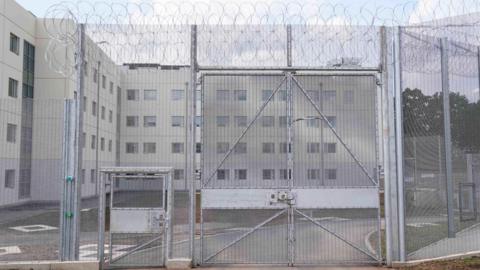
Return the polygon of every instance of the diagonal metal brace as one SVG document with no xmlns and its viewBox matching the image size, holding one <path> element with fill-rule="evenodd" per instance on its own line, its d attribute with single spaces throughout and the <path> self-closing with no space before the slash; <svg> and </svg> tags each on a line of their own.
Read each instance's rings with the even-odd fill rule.
<svg viewBox="0 0 480 270">
<path fill-rule="evenodd" d="M 231 154 L 233 151 L 235 147 L 243 138 L 251 127 L 256 121 L 260 115 L 269 103 L 273 97 L 279 90 L 283 84 L 286 80 L 286 77 L 283 77 L 283 78 L 279 84 L 276 88 L 268 98 L 262 105 L 248 125 L 229 150 L 225 155 L 219 164 L 213 172 L 212 172 L 203 185 L 203 187 L 206 187 L 216 173 L 218 169 L 222 167 L 226 160 Z"/>
<path fill-rule="evenodd" d="M 240 241 L 254 232 L 265 225 L 278 217 L 287 211 L 287 208 L 286 208 L 272 216 L 254 227 L 228 244 L 208 257 L 204 260 L 206 262 L 210 260 L 222 252 Z"/>
<path fill-rule="evenodd" d="M 361 169 L 363 172 L 370 180 L 375 186 L 378 186 L 378 184 L 373 177 L 369 174 L 367 170 L 360 161 L 351 150 L 328 120 L 312 99 L 304 89 L 299 82 L 293 75 L 292 78 L 295 83 L 308 100 L 313 106 L 315 110 L 319 113 L 323 121 L 324 121 L 335 136 L 354 160 Z"/>
<path fill-rule="evenodd" d="M 347 240 L 342 237 L 334 232 L 330 230 L 309 216 L 305 214 L 297 209 L 295 209 L 296 212 L 308 220 L 327 232 L 340 240 L 353 248 L 366 255 L 377 261 L 380 260 L 375 256 L 373 255 L 361 248 Z"/>
</svg>

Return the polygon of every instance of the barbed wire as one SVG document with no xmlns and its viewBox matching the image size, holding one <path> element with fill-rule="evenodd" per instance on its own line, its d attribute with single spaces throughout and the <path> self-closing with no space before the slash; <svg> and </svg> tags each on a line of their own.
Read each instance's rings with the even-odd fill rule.
<svg viewBox="0 0 480 270">
<path fill-rule="evenodd" d="M 325 1 L 237 2 L 196 1 L 115 3 L 107 2 L 61 2 L 47 9 L 44 21 L 44 26 L 50 38 L 46 55 L 47 61 L 53 69 L 68 76 L 74 74 L 76 61 L 73 53 L 77 42 L 79 24 L 85 24 L 88 38 L 86 53 L 88 59 L 103 59 L 113 65 L 128 63 L 152 63 L 168 65 L 189 65 L 190 25 L 195 24 L 198 28 L 198 60 L 201 65 L 230 66 L 284 66 L 286 62 L 286 52 L 287 24 L 292 26 L 292 48 L 294 64 L 301 66 L 358 65 L 365 67 L 375 67 L 380 64 L 381 52 L 381 27 L 403 26 L 408 35 L 416 37 L 404 39 L 402 45 L 410 50 L 402 55 L 407 70 L 422 72 L 437 72 L 439 67 L 426 65 L 429 59 L 439 56 L 436 45 L 439 37 L 447 37 L 457 44 L 466 44 L 473 47 L 480 45 L 480 0 L 417 0 L 391 4 L 386 3 L 382 6 L 367 1 L 358 4 Z M 455 54 L 466 54 L 465 59 L 471 59 L 471 52 L 456 49 Z M 452 70 L 457 66 L 452 62 Z"/>
</svg>

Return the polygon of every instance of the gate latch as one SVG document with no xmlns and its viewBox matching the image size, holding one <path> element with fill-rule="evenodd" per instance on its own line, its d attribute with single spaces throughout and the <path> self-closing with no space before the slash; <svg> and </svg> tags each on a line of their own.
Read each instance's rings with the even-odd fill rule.
<svg viewBox="0 0 480 270">
<path fill-rule="evenodd" d="M 278 203 L 284 203 L 290 205 L 294 205 L 295 203 L 295 194 L 288 190 L 278 190 L 276 191 L 272 191 L 270 194 L 270 201 L 269 199 L 270 205 L 272 205 Z"/>
</svg>

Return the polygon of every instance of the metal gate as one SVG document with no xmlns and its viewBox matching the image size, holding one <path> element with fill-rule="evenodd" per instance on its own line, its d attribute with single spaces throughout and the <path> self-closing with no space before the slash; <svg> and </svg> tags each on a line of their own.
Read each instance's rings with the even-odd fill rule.
<svg viewBox="0 0 480 270">
<path fill-rule="evenodd" d="M 173 213 L 172 209 L 173 201 L 172 168 L 168 167 L 113 167 L 101 169 L 101 193 L 99 204 L 101 210 L 108 209 L 109 212 L 103 211 L 99 212 L 99 238 L 98 255 L 100 259 L 101 267 L 153 267 L 164 266 L 167 260 L 171 258 L 172 224 Z M 106 197 L 107 193 L 109 197 L 108 208 L 106 206 Z M 109 243 L 105 245 L 105 235 Z"/>
<path fill-rule="evenodd" d="M 381 261 L 380 248 L 380 228 L 377 133 L 377 74 L 373 72 L 315 72 L 279 73 L 264 71 L 248 73 L 206 73 L 201 76 L 202 94 L 202 164 L 200 264 L 307 264 L 354 263 L 375 263 Z"/>
</svg>

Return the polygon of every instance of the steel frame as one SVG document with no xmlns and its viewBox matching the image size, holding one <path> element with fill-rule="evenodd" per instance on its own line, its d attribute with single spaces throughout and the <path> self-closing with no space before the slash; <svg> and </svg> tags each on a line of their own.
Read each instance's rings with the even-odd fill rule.
<svg viewBox="0 0 480 270">
<path fill-rule="evenodd" d="M 289 148 L 287 150 L 287 166 L 289 185 L 290 192 L 294 186 L 293 172 L 294 168 L 293 131 L 293 87 L 296 85 L 314 108 L 352 158 L 362 171 L 373 184 L 379 194 L 379 182 L 374 179 L 344 141 L 323 113 L 304 89 L 295 76 L 372 76 L 377 82 L 375 93 L 379 91 L 378 81 L 382 81 L 378 78 L 379 74 L 376 70 L 367 71 L 365 70 L 353 70 L 349 72 L 325 70 L 324 72 L 316 72 L 312 74 L 294 74 L 287 69 L 280 73 L 260 72 L 258 73 L 250 71 L 244 74 L 239 68 L 238 73 L 206 72 L 201 74 L 202 88 L 202 106 L 203 104 L 203 89 L 205 89 L 203 84 L 205 76 L 279 76 L 283 74 L 283 78 L 273 92 L 257 111 L 254 117 L 236 140 L 222 159 L 214 171 L 206 178 L 206 182 L 202 181 L 202 188 L 209 188 L 207 185 L 232 152 L 235 147 L 241 140 L 255 122 L 276 93 L 277 93 L 284 83 L 286 84 L 287 106 L 287 144 Z M 286 212 L 287 214 L 287 227 L 288 265 L 291 266 L 295 265 L 295 213 L 299 214 L 328 233 L 355 249 L 371 258 L 378 263 L 382 263 L 381 248 L 380 244 L 378 247 L 377 256 L 373 255 L 330 230 L 296 208 L 292 204 L 286 203 L 284 209 L 252 228 L 241 236 L 230 242 L 212 254 L 205 258 L 203 253 L 204 245 L 203 240 L 204 236 L 203 232 L 204 228 L 203 223 L 203 207 L 201 211 L 200 254 L 200 264 L 211 264 L 210 260 L 246 237 L 259 229 L 269 222 Z M 378 205 L 377 212 L 377 233 L 378 243 L 381 243 L 380 222 L 381 222 L 380 209 L 380 205 Z M 378 130 L 377 108 L 378 104 L 377 95 L 375 94 L 375 113 L 376 129 Z M 378 165 L 378 146 L 376 146 L 375 154 L 376 158 L 376 162 Z M 378 144 L 378 132 L 376 131 L 375 139 Z M 202 170 L 204 165 L 202 157 Z M 203 131 L 202 133 L 202 144 L 203 142 Z"/>
<path fill-rule="evenodd" d="M 161 238 L 162 238 L 163 266 L 167 260 L 172 257 L 173 211 L 173 200 L 174 194 L 172 174 L 174 169 L 170 167 L 106 167 L 100 169 L 100 175 L 99 214 L 98 244 L 97 248 L 100 265 L 100 269 L 104 268 L 106 262 L 108 262 L 108 266 L 125 266 L 112 263 L 133 253 Z M 105 245 L 105 222 L 106 216 L 105 212 L 106 202 L 105 198 L 107 185 L 109 185 L 110 201 L 109 199 L 110 215 L 110 221 L 113 208 L 114 192 L 114 180 L 117 178 L 125 178 L 141 180 L 146 178 L 153 179 L 162 179 L 162 204 L 161 208 L 164 209 L 165 214 L 164 221 L 164 227 L 159 236 L 137 246 L 131 250 L 123 254 L 116 258 L 113 258 L 112 232 L 109 229 L 109 259 L 105 261 L 104 249 Z M 148 267 L 153 265 L 143 264 L 134 266 Z M 131 208 L 134 209 L 145 209 L 143 208 Z"/>
</svg>

